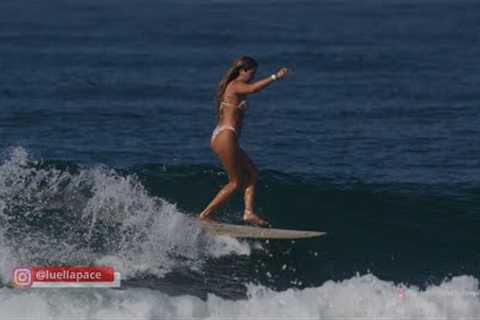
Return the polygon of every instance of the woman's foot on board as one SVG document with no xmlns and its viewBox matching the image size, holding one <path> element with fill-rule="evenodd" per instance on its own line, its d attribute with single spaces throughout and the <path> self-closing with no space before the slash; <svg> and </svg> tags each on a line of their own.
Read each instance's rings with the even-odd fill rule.
<svg viewBox="0 0 480 320">
<path fill-rule="evenodd" d="M 221 221 L 215 218 L 213 218 L 213 214 L 207 215 L 203 213 L 201 213 L 197 218 L 203 222 L 214 223 L 221 223 Z"/>
<path fill-rule="evenodd" d="M 259 226 L 264 227 L 270 226 L 270 223 L 267 221 L 261 218 L 257 215 L 253 213 L 253 211 L 249 209 L 245 209 L 244 213 L 243 220 L 245 223 L 251 224 Z"/>
</svg>

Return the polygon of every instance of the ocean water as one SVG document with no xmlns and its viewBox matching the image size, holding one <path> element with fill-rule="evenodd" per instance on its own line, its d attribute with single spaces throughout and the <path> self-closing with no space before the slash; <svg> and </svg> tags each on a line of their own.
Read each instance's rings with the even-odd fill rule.
<svg viewBox="0 0 480 320">
<path fill-rule="evenodd" d="M 53 0 L 48 2 L 3 0 L 0 8 L 0 318 L 79 319 L 354 319 L 474 319 L 480 314 L 480 238 L 480 2 L 467 0 L 267 1 L 210 0 L 202 1 Z M 240 143 L 259 169 L 255 208 L 278 228 L 322 230 L 329 235 L 309 240 L 285 241 L 241 240 L 228 237 L 213 237 L 201 232 L 194 218 L 228 180 L 221 164 L 209 148 L 210 135 L 215 125 L 215 88 L 231 62 L 244 54 L 258 60 L 257 80 L 286 65 L 292 74 L 250 97 Z M 9 289 L 12 268 L 21 265 L 111 264 L 121 271 L 125 286 L 121 289 Z M 225 222 L 240 223 L 244 200 L 239 192 L 217 214 Z"/>
</svg>

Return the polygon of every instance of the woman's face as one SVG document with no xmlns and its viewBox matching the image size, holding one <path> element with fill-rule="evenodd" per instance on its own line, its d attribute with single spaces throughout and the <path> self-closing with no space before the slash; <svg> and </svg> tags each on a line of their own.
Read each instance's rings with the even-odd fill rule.
<svg viewBox="0 0 480 320">
<path fill-rule="evenodd" d="M 244 75 L 247 82 L 248 82 L 254 79 L 255 77 L 256 72 L 256 68 L 250 68 L 252 69 L 243 70 Z"/>
</svg>

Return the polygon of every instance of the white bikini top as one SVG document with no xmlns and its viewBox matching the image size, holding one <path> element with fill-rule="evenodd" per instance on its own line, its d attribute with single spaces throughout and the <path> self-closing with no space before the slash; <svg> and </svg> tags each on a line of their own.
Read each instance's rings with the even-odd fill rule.
<svg viewBox="0 0 480 320">
<path fill-rule="evenodd" d="M 224 103 L 226 105 L 230 105 L 238 108 L 243 111 L 246 111 L 248 109 L 248 105 L 246 100 L 242 100 L 238 105 L 235 105 L 231 103 L 225 102 L 221 102 L 221 107 Z"/>
</svg>

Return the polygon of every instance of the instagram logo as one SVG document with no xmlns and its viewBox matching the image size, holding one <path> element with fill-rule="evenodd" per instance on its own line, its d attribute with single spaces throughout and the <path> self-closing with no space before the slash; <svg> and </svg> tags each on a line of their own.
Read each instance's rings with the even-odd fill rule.
<svg viewBox="0 0 480 320">
<path fill-rule="evenodd" d="M 31 270 L 27 268 L 16 268 L 14 271 L 14 282 L 16 286 L 21 287 L 26 287 L 31 285 L 32 281 L 32 277 Z"/>
<path fill-rule="evenodd" d="M 117 287 L 121 287 L 121 276 L 119 272 L 115 272 L 113 267 L 109 266 L 88 266 L 26 266 L 18 267 L 13 270 L 13 280 L 11 283 L 12 287 L 21 288 L 54 287 L 54 288 L 65 287 Z"/>
</svg>

